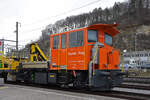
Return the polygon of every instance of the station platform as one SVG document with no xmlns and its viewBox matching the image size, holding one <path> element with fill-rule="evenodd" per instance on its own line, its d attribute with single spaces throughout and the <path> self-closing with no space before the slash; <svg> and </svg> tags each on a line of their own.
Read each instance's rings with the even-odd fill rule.
<svg viewBox="0 0 150 100">
<path fill-rule="evenodd" d="M 77 93 L 71 93 L 66 91 L 58 90 L 49 89 L 33 87 L 29 86 L 12 85 L 10 84 L 5 84 L 0 86 L 0 100 L 124 100 L 122 99 L 114 98 L 102 96 L 93 95 Z"/>
</svg>

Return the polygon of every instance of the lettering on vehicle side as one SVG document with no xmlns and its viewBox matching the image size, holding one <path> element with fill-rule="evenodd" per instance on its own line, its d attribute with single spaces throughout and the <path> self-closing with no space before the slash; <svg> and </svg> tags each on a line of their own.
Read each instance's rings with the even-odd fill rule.
<svg viewBox="0 0 150 100">
<path fill-rule="evenodd" d="M 68 55 L 75 55 L 79 54 L 80 55 L 84 55 L 84 52 L 79 52 L 81 51 L 77 52 L 74 52 L 70 53 L 69 51 Z"/>
<path fill-rule="evenodd" d="M 74 53 L 68 53 L 68 55 L 76 55 L 76 52 L 72 52 Z"/>
<path fill-rule="evenodd" d="M 79 50 L 78 54 L 83 55 L 84 55 L 84 52 L 80 52 Z"/>
</svg>

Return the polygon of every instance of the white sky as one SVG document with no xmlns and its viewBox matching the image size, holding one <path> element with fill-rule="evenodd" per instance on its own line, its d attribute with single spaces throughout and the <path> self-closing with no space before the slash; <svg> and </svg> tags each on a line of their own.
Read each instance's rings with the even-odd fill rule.
<svg viewBox="0 0 150 100">
<path fill-rule="evenodd" d="M 15 28 L 16 21 L 19 21 L 21 23 L 21 27 L 19 29 L 19 45 L 24 45 L 32 40 L 34 41 L 38 39 L 39 38 L 41 34 L 41 30 L 47 25 L 53 23 L 58 20 L 59 20 L 68 16 L 75 15 L 82 13 L 91 11 L 95 8 L 103 7 L 102 8 L 113 6 L 114 3 L 117 2 L 122 2 L 126 0 L 100 0 L 96 3 L 92 4 L 88 6 L 72 12 L 64 14 L 58 17 L 51 17 L 57 15 L 85 5 L 96 0 L 0 0 L 0 39 L 2 38 L 11 40 L 15 40 L 15 33 L 14 33 L 16 26 Z M 32 31 L 35 30 L 37 31 Z"/>
</svg>

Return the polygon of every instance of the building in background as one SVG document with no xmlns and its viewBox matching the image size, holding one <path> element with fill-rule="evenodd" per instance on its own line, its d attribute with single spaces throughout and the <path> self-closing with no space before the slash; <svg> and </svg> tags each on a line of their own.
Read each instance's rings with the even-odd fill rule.
<svg viewBox="0 0 150 100">
<path fill-rule="evenodd" d="M 125 66 L 123 67 L 130 67 L 145 68 L 150 68 L 150 51 L 132 51 L 134 52 L 129 52 L 123 53 L 124 64 Z"/>
</svg>

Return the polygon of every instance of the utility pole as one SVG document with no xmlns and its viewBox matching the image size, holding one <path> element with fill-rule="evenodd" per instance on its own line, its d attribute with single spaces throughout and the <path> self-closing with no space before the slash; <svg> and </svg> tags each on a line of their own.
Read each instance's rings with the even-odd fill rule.
<svg viewBox="0 0 150 100">
<path fill-rule="evenodd" d="M 137 32 L 137 27 L 135 25 L 135 53 L 137 51 L 137 47 L 136 49 L 137 43 L 137 34 L 136 30 Z"/>
<path fill-rule="evenodd" d="M 2 50 L 4 53 L 4 39 L 2 39 Z"/>
<path fill-rule="evenodd" d="M 3 53 L 4 51 L 4 39 L 0 39 L 0 43 L 1 49 L 0 49 Z"/>
<path fill-rule="evenodd" d="M 18 53 L 18 22 L 16 22 L 16 50 Z"/>
</svg>

